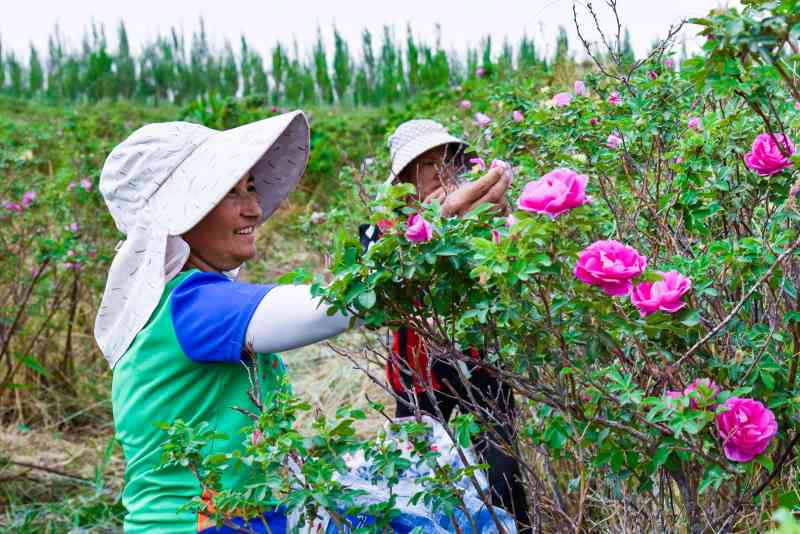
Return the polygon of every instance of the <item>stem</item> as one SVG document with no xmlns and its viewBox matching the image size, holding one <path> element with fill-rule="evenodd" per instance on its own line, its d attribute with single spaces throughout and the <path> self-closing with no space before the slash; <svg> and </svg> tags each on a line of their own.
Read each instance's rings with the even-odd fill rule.
<svg viewBox="0 0 800 534">
<path fill-rule="evenodd" d="M 800 235 L 785 251 L 784 251 L 761 277 L 747 292 L 726 317 L 714 328 L 694 345 L 679 359 L 672 365 L 677 368 L 683 361 L 694 353 L 712 337 L 725 327 L 736 315 L 746 302 L 752 295 L 772 274 L 779 264 L 781 264 L 800 244 Z"/>
</svg>

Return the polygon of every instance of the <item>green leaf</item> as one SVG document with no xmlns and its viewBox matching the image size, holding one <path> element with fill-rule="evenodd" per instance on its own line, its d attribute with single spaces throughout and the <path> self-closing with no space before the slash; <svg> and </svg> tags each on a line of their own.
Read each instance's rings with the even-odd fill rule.
<svg viewBox="0 0 800 534">
<path fill-rule="evenodd" d="M 357 299 L 358 304 L 365 309 L 371 309 L 375 304 L 377 299 L 376 294 L 374 290 L 369 290 L 360 294 Z"/>
</svg>

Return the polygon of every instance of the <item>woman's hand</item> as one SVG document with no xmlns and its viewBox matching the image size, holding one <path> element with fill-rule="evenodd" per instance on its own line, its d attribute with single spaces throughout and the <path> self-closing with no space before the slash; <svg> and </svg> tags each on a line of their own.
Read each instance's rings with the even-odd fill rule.
<svg viewBox="0 0 800 534">
<path fill-rule="evenodd" d="M 478 180 L 466 184 L 452 192 L 448 192 L 442 187 L 435 190 L 423 200 L 425 204 L 437 199 L 441 204 L 440 213 L 444 216 L 460 216 L 484 203 L 490 203 L 495 205 L 503 215 L 509 212 L 509 205 L 505 194 L 511 182 L 511 174 L 499 167 L 491 170 Z"/>
</svg>

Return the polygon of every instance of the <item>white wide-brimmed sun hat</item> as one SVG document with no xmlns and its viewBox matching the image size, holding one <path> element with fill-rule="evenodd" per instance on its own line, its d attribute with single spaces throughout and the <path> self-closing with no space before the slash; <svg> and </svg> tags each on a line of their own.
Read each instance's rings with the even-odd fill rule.
<svg viewBox="0 0 800 534">
<path fill-rule="evenodd" d="M 416 158 L 431 149 L 448 144 L 460 144 L 465 148 L 469 145 L 464 141 L 451 135 L 444 126 L 435 121 L 427 119 L 413 119 L 400 124 L 395 131 L 389 138 L 389 143 L 391 162 L 391 172 L 385 183 L 388 185 L 393 183 L 406 167 Z"/>
<path fill-rule="evenodd" d="M 305 170 L 309 154 L 309 124 L 302 111 L 295 111 L 224 131 L 186 122 L 155 123 L 143 126 L 112 150 L 103 167 L 99 187 L 117 227 L 126 237 L 117 247 L 95 324 L 95 337 L 102 352 L 112 367 L 119 361 L 160 301 L 166 283 L 181 270 L 189 255 L 189 246 L 180 236 L 200 222 L 244 176 L 252 175 L 263 213 L 261 223 L 269 217 L 294 188 Z"/>
</svg>

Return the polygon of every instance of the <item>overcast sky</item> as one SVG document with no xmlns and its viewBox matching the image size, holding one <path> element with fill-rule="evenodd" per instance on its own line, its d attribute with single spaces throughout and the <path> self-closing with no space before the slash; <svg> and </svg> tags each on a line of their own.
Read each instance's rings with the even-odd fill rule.
<svg viewBox="0 0 800 534">
<path fill-rule="evenodd" d="M 118 0 L 0 0 L 3 14 L 0 18 L 0 38 L 6 50 L 10 48 L 27 58 L 28 43 L 33 42 L 43 53 L 46 49 L 47 38 L 57 22 L 71 47 L 78 47 L 84 31 L 92 20 L 104 24 L 112 49 L 116 41 L 116 28 L 120 20 L 124 21 L 134 50 L 160 33 L 166 34 L 172 26 L 184 31 L 189 45 L 192 30 L 197 28 L 200 15 L 205 19 L 208 35 L 217 46 L 230 39 L 238 50 L 239 35 L 244 34 L 253 47 L 264 53 L 278 40 L 288 45 L 296 36 L 302 52 L 310 49 L 319 25 L 325 38 L 330 43 L 333 24 L 360 53 L 360 34 L 365 27 L 378 34 L 385 23 L 394 27 L 398 36 L 404 36 L 407 22 L 416 36 L 433 42 L 436 22 L 442 25 L 442 44 L 449 50 L 463 51 L 467 44 L 475 45 L 483 35 L 490 34 L 498 45 L 506 36 L 515 44 L 525 32 L 534 38 L 540 50 L 544 48 L 552 55 L 556 31 L 560 24 L 569 30 L 571 49 L 577 50 L 572 17 L 572 0 L 267 0 L 255 1 L 233 0 L 136 0 L 122 2 Z M 668 25 L 684 17 L 703 15 L 716 6 L 737 3 L 724 0 L 618 0 L 622 23 L 629 28 L 636 53 L 644 53 L 654 39 L 665 34 Z M 595 7 L 601 13 L 603 26 L 613 31 L 612 20 L 603 0 L 594 0 Z M 696 29 L 690 27 L 685 31 L 688 48 L 696 48 Z"/>
</svg>

